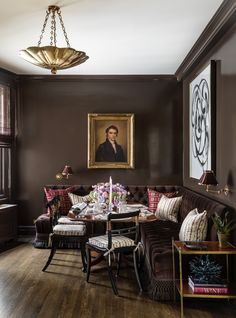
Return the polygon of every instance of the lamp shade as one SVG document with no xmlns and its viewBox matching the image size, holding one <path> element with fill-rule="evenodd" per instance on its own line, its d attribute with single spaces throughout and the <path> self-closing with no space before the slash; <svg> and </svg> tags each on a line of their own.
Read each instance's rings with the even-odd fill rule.
<svg viewBox="0 0 236 318">
<path fill-rule="evenodd" d="M 73 173 L 71 166 L 67 165 L 66 164 L 62 172 L 62 175 L 69 176 L 67 175 L 72 175 Z"/>
<path fill-rule="evenodd" d="M 199 180 L 199 185 L 217 185 L 218 183 L 215 176 L 214 172 L 211 170 L 205 170 L 202 175 L 200 179 Z"/>
<path fill-rule="evenodd" d="M 81 51 L 77 51 L 73 48 L 63 47 L 64 48 L 53 46 L 44 46 L 42 47 L 29 47 L 26 49 L 20 51 L 20 56 L 27 61 L 35 65 L 43 68 L 50 69 L 52 74 L 56 74 L 57 70 L 61 70 L 73 67 L 83 63 L 88 59 L 85 52 Z"/>
</svg>

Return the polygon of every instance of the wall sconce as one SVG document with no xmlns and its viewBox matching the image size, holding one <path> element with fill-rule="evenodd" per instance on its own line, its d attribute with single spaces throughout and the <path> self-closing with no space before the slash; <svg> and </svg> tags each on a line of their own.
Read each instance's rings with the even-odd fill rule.
<svg viewBox="0 0 236 318">
<path fill-rule="evenodd" d="M 210 189 L 210 186 L 217 186 L 218 184 L 218 183 L 215 176 L 214 172 L 211 170 L 205 170 L 202 175 L 200 179 L 198 184 L 201 185 L 206 185 L 206 191 L 208 192 L 220 194 L 223 193 L 227 196 L 231 190 L 229 189 L 228 185 L 225 185 L 225 187 L 221 189 L 216 190 L 212 189 Z"/>
<path fill-rule="evenodd" d="M 68 179 L 70 174 L 71 176 L 73 173 L 71 166 L 67 165 L 66 164 L 62 172 L 57 174 L 56 175 L 56 179 L 60 180 L 64 178 Z"/>
</svg>

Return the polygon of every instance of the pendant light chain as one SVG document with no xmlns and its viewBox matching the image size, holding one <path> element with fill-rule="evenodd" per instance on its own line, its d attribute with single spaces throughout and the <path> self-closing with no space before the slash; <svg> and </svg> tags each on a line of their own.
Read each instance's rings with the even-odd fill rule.
<svg viewBox="0 0 236 318">
<path fill-rule="evenodd" d="M 51 13 L 51 22 L 50 41 L 50 45 L 53 46 L 53 45 L 56 46 L 56 23 L 55 14 L 57 13 L 59 18 L 62 29 L 67 45 L 68 48 L 70 48 L 70 44 L 69 41 L 65 28 L 64 24 L 62 19 L 61 12 L 58 7 L 51 6 L 47 12 L 46 10 L 46 15 L 45 19 L 41 33 L 40 38 L 38 42 L 38 46 L 40 46 L 45 30 L 50 13 Z"/>
<path fill-rule="evenodd" d="M 56 46 L 56 25 L 55 14 L 55 10 L 52 11 L 51 20 L 52 18 L 51 23 L 51 30 L 50 35 L 51 33 L 50 40 L 50 45 L 53 46 L 53 45 Z"/>
<path fill-rule="evenodd" d="M 49 15 L 50 12 L 48 11 L 46 11 L 46 15 L 45 20 L 43 24 L 43 26 L 40 37 L 38 42 L 38 46 L 42 45 L 41 44 L 42 39 L 44 34 L 48 19 Z"/>
<path fill-rule="evenodd" d="M 60 20 L 61 25 L 63 32 L 67 45 L 68 48 L 70 48 L 69 40 L 66 32 L 64 24 L 62 19 L 61 12 L 60 10 L 57 12 Z"/>
</svg>

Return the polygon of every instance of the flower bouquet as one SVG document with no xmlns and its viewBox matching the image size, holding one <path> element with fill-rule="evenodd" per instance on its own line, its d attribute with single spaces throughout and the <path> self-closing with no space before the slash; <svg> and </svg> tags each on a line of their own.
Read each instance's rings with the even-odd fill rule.
<svg viewBox="0 0 236 318">
<path fill-rule="evenodd" d="M 117 207 L 120 202 L 126 200 L 127 192 L 124 187 L 124 186 L 118 183 L 112 185 L 108 182 L 104 183 L 97 183 L 99 184 L 93 186 L 93 190 L 90 194 L 93 199 L 93 201 L 100 203 L 104 203 L 108 206 L 111 203 L 113 207 Z M 112 193 L 110 196 L 110 189 L 112 189 Z"/>
</svg>

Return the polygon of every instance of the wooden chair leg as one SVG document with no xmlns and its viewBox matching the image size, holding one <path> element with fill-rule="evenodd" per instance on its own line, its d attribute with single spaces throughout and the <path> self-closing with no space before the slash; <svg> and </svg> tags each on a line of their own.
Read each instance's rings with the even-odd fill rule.
<svg viewBox="0 0 236 318">
<path fill-rule="evenodd" d="M 108 272 L 112 287 L 114 294 L 118 296 L 118 292 L 115 280 L 115 278 L 112 271 L 112 266 L 109 264 L 108 255 L 107 260 L 107 266 Z"/>
<path fill-rule="evenodd" d="M 81 256 L 83 267 L 82 271 L 85 272 L 87 271 L 87 267 L 86 254 L 85 246 L 86 242 L 83 240 L 80 242 Z"/>
<path fill-rule="evenodd" d="M 52 234 L 51 239 L 52 244 L 51 249 L 51 251 L 48 259 L 43 269 L 41 270 L 44 271 L 45 271 L 51 262 L 55 253 L 57 249 L 57 244 L 58 246 L 57 240 L 54 234 Z"/>
<path fill-rule="evenodd" d="M 134 266 L 136 278 L 139 286 L 140 292 L 141 292 L 143 291 L 140 278 L 138 268 L 137 260 L 136 256 L 136 252 L 134 249 L 133 254 L 133 256 Z"/>
<path fill-rule="evenodd" d="M 86 277 L 86 281 L 89 282 L 90 273 L 91 267 L 91 252 L 89 247 L 87 245 L 86 248 L 86 255 L 87 263 L 86 270 L 87 274 Z"/>
</svg>

